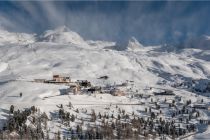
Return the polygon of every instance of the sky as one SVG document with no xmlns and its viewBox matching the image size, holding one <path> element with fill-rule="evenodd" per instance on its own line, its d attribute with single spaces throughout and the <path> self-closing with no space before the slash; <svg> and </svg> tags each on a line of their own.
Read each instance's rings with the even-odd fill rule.
<svg viewBox="0 0 210 140">
<path fill-rule="evenodd" d="M 85 39 L 99 40 L 116 41 L 121 41 L 126 40 L 134 36 L 140 43 L 147 45 L 154 45 L 168 43 L 175 43 L 182 42 L 190 38 L 198 37 L 202 35 L 210 35 L 210 2 L 187 2 L 155 1 L 145 2 L 139 1 L 80 1 L 79 2 L 73 1 L 49 1 L 45 2 L 37 1 L 0 1 L 0 27 L 13 32 L 21 32 L 41 34 L 46 30 L 53 29 L 59 26 L 65 25 L 74 31 L 78 33 Z"/>
</svg>

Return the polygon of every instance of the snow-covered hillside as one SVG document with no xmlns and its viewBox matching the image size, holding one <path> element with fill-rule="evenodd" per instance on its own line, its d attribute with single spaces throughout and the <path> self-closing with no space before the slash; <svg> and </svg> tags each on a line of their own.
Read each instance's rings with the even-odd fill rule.
<svg viewBox="0 0 210 140">
<path fill-rule="evenodd" d="M 119 42 L 116 43 L 111 46 L 111 45 L 109 46 L 104 47 L 107 49 L 111 49 L 121 51 L 137 51 L 144 47 L 143 45 L 139 43 L 139 41 L 134 37 L 132 37 L 128 40 L 126 40 Z"/>
<path fill-rule="evenodd" d="M 63 26 L 59 27 L 53 30 L 49 30 L 45 32 L 40 36 L 39 41 L 44 42 L 51 42 L 63 44 L 71 44 L 82 45 L 86 45 L 86 43 L 81 36 L 77 34 L 78 33 L 72 31 L 68 28 L 66 26 Z"/>
<path fill-rule="evenodd" d="M 15 33 L 9 32 L 3 29 L 0 29 L 0 45 L 9 44 L 27 44 L 35 42 L 35 35 L 33 34 L 19 33 Z"/>
<path fill-rule="evenodd" d="M 95 104 L 104 105 L 124 103 L 130 104 L 133 103 L 140 103 L 139 99 L 132 99 L 126 96 L 122 97 L 115 97 L 105 94 L 93 96 L 94 95 L 66 95 L 60 96 L 60 89 L 67 87 L 64 85 L 52 85 L 30 82 L 36 79 L 51 79 L 54 74 L 69 74 L 73 80 L 89 80 L 94 86 L 114 85 L 118 85 L 128 81 L 132 81 L 130 87 L 135 94 L 149 94 L 153 91 L 147 91 L 148 87 L 156 89 L 156 88 L 173 90 L 176 95 L 181 96 L 184 101 L 190 99 L 194 102 L 198 102 L 202 99 L 209 104 L 210 100 L 208 96 L 210 91 L 206 91 L 205 95 L 199 94 L 195 90 L 203 87 L 199 85 L 199 80 L 204 78 L 207 82 L 210 77 L 210 50 L 193 49 L 189 48 L 174 52 L 163 51 L 163 46 L 143 46 L 134 38 L 122 44 L 113 42 L 101 41 L 86 41 L 76 33 L 70 30 L 66 27 L 61 27 L 54 30 L 50 30 L 45 32 L 36 40 L 33 35 L 25 34 L 20 34 L 10 33 L 6 31 L 0 31 L 0 106 L 1 125 L 6 119 L 6 112 L 1 110 L 8 109 L 12 103 L 19 109 L 34 105 L 39 107 L 41 111 L 45 111 L 49 115 L 56 110 L 56 105 L 61 104 L 68 104 L 70 100 L 78 108 L 84 107 L 88 109 L 95 109 L 99 111 L 105 107 L 85 106 L 85 104 Z M 123 108 L 130 113 L 134 112 L 137 113 L 139 109 L 143 111 L 145 106 L 141 107 L 124 106 Z M 203 112 L 203 118 L 210 119 L 210 114 Z M 105 80 L 98 78 L 105 75 L 109 77 Z M 58 129 L 51 121 L 52 129 Z M 19 92 L 23 93 L 23 97 L 19 98 Z M 209 135 L 209 128 L 207 128 L 205 134 Z M 84 104 L 82 107 L 78 104 Z"/>
</svg>

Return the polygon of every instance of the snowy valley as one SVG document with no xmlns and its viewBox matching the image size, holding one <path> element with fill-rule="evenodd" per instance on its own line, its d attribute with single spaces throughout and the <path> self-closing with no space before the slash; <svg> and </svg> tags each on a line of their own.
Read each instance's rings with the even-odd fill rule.
<svg viewBox="0 0 210 140">
<path fill-rule="evenodd" d="M 210 39 L 207 37 L 200 38 L 199 41 L 186 42 L 182 48 L 175 50 L 166 45 L 152 46 L 145 46 L 133 37 L 129 40 L 122 43 L 115 42 L 101 41 L 85 40 L 78 34 L 63 26 L 53 30 L 49 30 L 38 36 L 34 34 L 17 33 L 13 33 L 0 29 L 0 139 L 16 138 L 30 139 L 34 138 L 41 139 L 148 139 L 174 139 L 178 138 L 183 139 L 201 139 L 210 137 Z"/>
</svg>

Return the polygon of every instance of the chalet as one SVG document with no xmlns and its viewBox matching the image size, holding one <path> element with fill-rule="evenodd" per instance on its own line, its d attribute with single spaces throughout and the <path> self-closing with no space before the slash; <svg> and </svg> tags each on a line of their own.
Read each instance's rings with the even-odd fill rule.
<svg viewBox="0 0 210 140">
<path fill-rule="evenodd" d="M 157 96 L 158 95 L 172 96 L 176 95 L 172 92 L 174 91 L 168 90 L 162 90 L 164 91 L 154 92 L 152 93 Z"/>
<path fill-rule="evenodd" d="M 112 89 L 110 92 L 111 95 L 116 96 L 125 96 L 125 93 L 119 89 Z"/>
<path fill-rule="evenodd" d="M 53 74 L 53 79 L 51 80 L 45 80 L 44 83 L 48 83 L 57 84 L 66 84 L 71 82 L 71 78 L 68 76 L 54 75 Z"/>
<path fill-rule="evenodd" d="M 80 86 L 76 83 L 72 83 L 74 82 L 68 84 L 69 87 L 68 88 L 64 88 L 59 90 L 61 95 L 66 95 L 71 93 L 75 94 L 79 94 L 81 90 Z"/>
<path fill-rule="evenodd" d="M 54 75 L 53 76 L 53 80 L 54 82 L 58 82 L 59 84 L 59 82 L 63 83 L 67 83 L 71 82 L 71 78 L 68 76 Z"/>
<path fill-rule="evenodd" d="M 75 83 L 76 84 L 71 83 L 69 86 L 70 90 L 69 88 L 70 92 L 71 92 L 75 94 L 78 94 L 79 93 L 81 89 L 79 85 Z"/>
<path fill-rule="evenodd" d="M 89 81 L 85 80 L 77 80 L 77 82 L 75 83 L 77 83 L 82 87 L 90 87 L 91 85 L 91 83 Z"/>
</svg>

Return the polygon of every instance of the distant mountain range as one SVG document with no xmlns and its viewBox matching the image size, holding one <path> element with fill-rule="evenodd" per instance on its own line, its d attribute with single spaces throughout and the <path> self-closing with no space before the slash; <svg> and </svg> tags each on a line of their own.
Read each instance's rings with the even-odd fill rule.
<svg viewBox="0 0 210 140">
<path fill-rule="evenodd" d="M 44 32 L 44 33 L 40 35 L 23 33 L 16 33 L 5 31 L 7 30 L 0 29 L 0 45 L 7 44 L 12 44 L 16 43 L 23 44 L 27 44 L 37 42 L 48 42 L 64 44 L 73 44 L 87 46 L 100 46 L 107 47 L 107 49 L 113 49 L 122 51 L 123 50 L 138 50 L 143 47 L 146 47 L 138 41 L 135 37 L 131 37 L 130 39 L 122 41 L 123 42 L 116 42 L 100 41 L 86 40 L 83 38 L 77 33 L 71 30 L 67 27 L 66 26 L 62 26 L 52 30 L 48 30 Z M 160 45 L 162 44 L 159 45 L 163 47 L 165 46 L 166 50 L 168 49 L 172 50 L 176 49 L 191 48 L 206 50 L 210 50 L 210 36 L 203 35 L 203 36 L 196 38 L 192 38 L 185 41 L 176 45 Z"/>
</svg>

